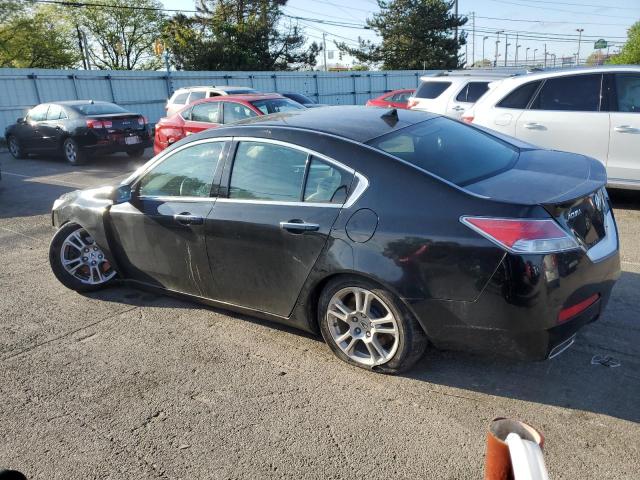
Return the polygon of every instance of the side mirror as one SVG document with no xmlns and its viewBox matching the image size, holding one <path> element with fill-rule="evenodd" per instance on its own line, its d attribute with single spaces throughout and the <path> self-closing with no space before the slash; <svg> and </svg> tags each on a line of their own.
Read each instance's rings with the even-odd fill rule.
<svg viewBox="0 0 640 480">
<path fill-rule="evenodd" d="M 24 124 L 25 122 L 25 118 L 23 117 L 19 117 L 19 119 L 18 117 L 16 121 L 17 123 L 18 124 Z"/>
<path fill-rule="evenodd" d="M 131 200 L 132 196 L 131 186 L 126 184 L 125 185 L 121 185 L 116 188 L 114 188 L 112 192 L 110 197 L 114 204 L 118 204 L 125 203 Z"/>
</svg>

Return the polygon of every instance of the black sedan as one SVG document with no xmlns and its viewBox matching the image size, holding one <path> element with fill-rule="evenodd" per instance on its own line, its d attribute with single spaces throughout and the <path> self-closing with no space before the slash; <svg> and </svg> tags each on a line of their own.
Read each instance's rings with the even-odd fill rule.
<svg viewBox="0 0 640 480">
<path fill-rule="evenodd" d="M 184 139 L 162 152 L 118 186 L 73 192 L 58 199 L 53 206 L 53 223 L 58 229 L 51 244 L 50 261 L 54 273 L 65 286 L 80 291 L 99 289 L 118 279 L 320 333 L 338 357 L 354 365 L 389 373 L 404 370 L 418 360 L 428 345 L 503 354 L 526 359 L 543 359 L 556 355 L 572 343 L 578 329 L 601 315 L 620 270 L 617 230 L 605 188 L 606 172 L 599 162 L 579 155 L 538 149 L 447 118 L 420 112 L 349 107 L 330 107 L 256 117 L 242 124 L 211 130 Z"/>
<path fill-rule="evenodd" d="M 305 95 L 299 93 L 291 92 L 285 92 L 280 94 L 282 95 L 298 103 L 299 103 L 308 108 L 312 108 L 323 107 L 327 105 L 317 103 L 313 100 Z"/>
<path fill-rule="evenodd" d="M 90 153 L 104 153 L 125 152 L 134 157 L 142 156 L 145 148 L 151 146 L 152 138 L 146 118 L 112 103 L 89 100 L 79 100 L 40 104 L 30 110 L 25 118 L 19 118 L 16 123 L 6 128 L 5 136 L 10 153 L 16 158 L 22 158 L 31 153 L 47 153 L 62 154 L 67 161 L 73 164 L 82 164 Z"/>
</svg>

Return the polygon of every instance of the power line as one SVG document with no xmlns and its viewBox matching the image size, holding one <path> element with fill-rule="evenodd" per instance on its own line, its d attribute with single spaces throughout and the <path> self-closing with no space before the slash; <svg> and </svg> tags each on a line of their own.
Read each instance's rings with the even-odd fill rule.
<svg viewBox="0 0 640 480">
<path fill-rule="evenodd" d="M 597 5 L 593 4 L 575 3 L 564 2 L 545 0 L 520 0 L 530 3 L 541 3 L 548 4 L 563 5 L 584 7 L 603 8 L 603 4 Z M 623 10 L 632 10 L 640 12 L 640 7 L 626 7 L 614 6 L 606 5 L 607 8 Z"/>
<path fill-rule="evenodd" d="M 581 13 L 571 10 L 560 9 L 549 7 L 545 7 L 545 9 L 549 10 L 562 12 L 566 13 L 570 13 L 574 15 L 583 15 L 603 17 L 616 18 L 628 19 L 628 16 L 609 15 L 605 14 L 591 13 Z M 523 4 L 505 0 L 490 0 L 490 1 L 499 3 L 519 6 L 523 6 L 529 8 L 540 8 L 540 5 Z M 526 0 L 520 0 L 523 1 L 528 1 Z"/>
</svg>

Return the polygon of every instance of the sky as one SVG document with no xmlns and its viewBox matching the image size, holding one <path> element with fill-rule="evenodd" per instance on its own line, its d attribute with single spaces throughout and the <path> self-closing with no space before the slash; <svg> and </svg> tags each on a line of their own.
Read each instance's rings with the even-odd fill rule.
<svg viewBox="0 0 640 480">
<path fill-rule="evenodd" d="M 479 61 L 482 55 L 483 38 L 488 37 L 485 41 L 485 58 L 493 60 L 495 55 L 496 32 L 501 30 L 498 63 L 504 63 L 505 33 L 510 44 L 507 51 L 507 60 L 512 63 L 515 58 L 516 34 L 518 34 L 517 44 L 521 46 L 518 51 L 519 61 L 527 55 L 530 60 L 537 48 L 536 59 L 542 60 L 546 43 L 549 66 L 552 61 L 551 54 L 555 54 L 559 66 L 562 57 L 574 56 L 578 49 L 579 28 L 583 29 L 580 53 L 580 58 L 585 58 L 594 51 L 594 40 L 602 38 L 614 44 L 612 51 L 626 39 L 626 31 L 634 22 L 640 20 L 640 0 L 508 0 L 459 0 L 459 14 L 469 16 L 469 21 L 463 28 L 468 35 L 467 57 L 470 65 L 473 58 Z M 283 11 L 288 15 L 332 22 L 338 22 L 362 26 L 378 9 L 376 0 L 289 0 Z M 304 29 L 310 41 L 322 42 L 322 33 L 326 33 L 327 51 L 337 62 L 337 52 L 333 41 L 344 41 L 351 45 L 356 45 L 358 38 L 379 40 L 375 32 L 361 28 L 342 27 L 306 20 L 297 20 Z M 193 0 L 162 0 L 166 8 L 179 9 L 194 9 Z M 473 39 L 471 12 L 475 12 L 475 43 Z M 463 46 L 460 54 L 466 54 Z"/>
</svg>

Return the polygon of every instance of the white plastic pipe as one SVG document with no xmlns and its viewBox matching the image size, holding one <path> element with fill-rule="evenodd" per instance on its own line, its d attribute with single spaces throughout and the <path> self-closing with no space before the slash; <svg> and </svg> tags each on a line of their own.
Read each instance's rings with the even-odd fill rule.
<svg viewBox="0 0 640 480">
<path fill-rule="evenodd" d="M 550 480 L 545 465 L 542 451 L 538 444 L 529 440 L 523 440 L 517 433 L 509 433 L 506 440 L 509 450 L 515 480 Z"/>
</svg>

